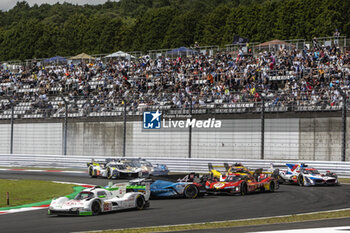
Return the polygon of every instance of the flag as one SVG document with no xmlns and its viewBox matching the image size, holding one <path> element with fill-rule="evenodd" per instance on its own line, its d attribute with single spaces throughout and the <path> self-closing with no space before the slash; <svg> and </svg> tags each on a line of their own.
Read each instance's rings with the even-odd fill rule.
<svg viewBox="0 0 350 233">
<path fill-rule="evenodd" d="M 249 39 L 245 38 L 235 35 L 233 39 L 233 44 L 240 44 L 249 42 Z"/>
</svg>

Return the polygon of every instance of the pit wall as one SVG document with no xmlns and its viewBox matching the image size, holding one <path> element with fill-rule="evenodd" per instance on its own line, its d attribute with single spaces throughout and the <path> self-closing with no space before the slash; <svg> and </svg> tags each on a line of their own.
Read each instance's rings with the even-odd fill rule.
<svg viewBox="0 0 350 233">
<path fill-rule="evenodd" d="M 264 158 L 274 160 L 308 160 L 341 161 L 341 142 L 342 138 L 341 125 L 341 117 L 328 117 L 326 118 L 281 118 L 265 120 L 265 135 Z M 225 130 L 215 130 L 208 132 L 199 131 L 195 129 L 192 130 L 191 158 L 261 159 L 261 128 L 259 119 L 224 119 Z M 121 156 L 123 152 L 123 122 L 70 122 L 68 126 L 67 155 L 102 156 Z M 140 121 L 127 122 L 126 137 L 126 155 L 132 157 L 189 157 L 189 130 L 143 130 Z M 59 155 L 63 154 L 63 123 L 15 123 L 14 128 L 14 135 L 13 154 L 42 154 Z M 10 153 L 10 124 L 0 124 L 0 154 Z M 349 148 L 346 152 L 348 161 Z M 346 131 L 350 131 L 349 126 Z M 348 132 L 347 139 L 350 136 Z"/>
</svg>

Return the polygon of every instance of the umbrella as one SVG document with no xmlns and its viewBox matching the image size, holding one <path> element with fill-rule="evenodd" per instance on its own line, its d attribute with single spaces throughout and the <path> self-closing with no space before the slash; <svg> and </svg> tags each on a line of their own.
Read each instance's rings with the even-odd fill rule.
<svg viewBox="0 0 350 233">
<path fill-rule="evenodd" d="M 70 60 L 95 60 L 95 58 L 87 54 L 83 53 L 79 54 L 70 58 Z"/>
<path fill-rule="evenodd" d="M 135 57 L 127 53 L 122 51 L 118 51 L 118 52 L 113 53 L 106 56 L 106 58 L 113 58 L 117 57 L 128 58 L 135 58 Z"/>
</svg>

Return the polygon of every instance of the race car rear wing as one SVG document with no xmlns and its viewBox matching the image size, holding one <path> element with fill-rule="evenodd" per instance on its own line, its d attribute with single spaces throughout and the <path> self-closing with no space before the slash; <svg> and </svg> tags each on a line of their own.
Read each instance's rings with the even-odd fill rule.
<svg viewBox="0 0 350 233">
<path fill-rule="evenodd" d="M 228 171 L 229 167 L 228 163 L 224 163 L 224 166 L 220 165 L 212 165 L 212 163 L 208 163 L 208 167 L 209 171 L 213 170 L 217 170 L 214 168 L 225 168 L 226 171 Z"/>
<path fill-rule="evenodd" d="M 91 159 L 91 162 L 87 162 L 87 167 L 92 166 L 90 165 L 97 166 L 102 166 L 100 165 L 104 166 L 108 163 L 111 162 L 116 161 L 115 159 L 111 158 L 107 158 L 104 160 L 97 160 Z"/>
<path fill-rule="evenodd" d="M 146 201 L 149 200 L 151 192 L 150 187 L 152 180 L 151 179 L 147 179 L 141 178 L 142 179 L 137 179 L 131 180 L 129 181 L 129 185 L 126 186 L 126 192 L 139 192 L 144 193 Z"/>
</svg>

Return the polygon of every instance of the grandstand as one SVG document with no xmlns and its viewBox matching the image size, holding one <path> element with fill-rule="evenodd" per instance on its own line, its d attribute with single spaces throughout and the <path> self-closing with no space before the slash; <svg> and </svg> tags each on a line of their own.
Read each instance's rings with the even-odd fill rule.
<svg viewBox="0 0 350 233">
<path fill-rule="evenodd" d="M 272 51 L 252 49 L 247 46 L 237 47 L 238 51 L 220 50 L 215 46 L 203 48 L 216 48 L 216 53 L 200 53 L 171 57 L 160 56 L 153 59 L 149 56 L 144 56 L 130 60 L 126 59 L 92 60 L 75 64 L 53 64 L 43 65 L 34 63 L 17 67 L 10 71 L 4 65 L 1 70 L 0 109 L 0 119 L 10 119 L 12 114 L 11 106 L 13 106 L 13 117 L 25 119 L 36 118 L 57 118 L 64 117 L 67 108 L 68 117 L 86 117 L 121 116 L 124 110 L 123 101 L 127 104 L 128 115 L 141 115 L 144 110 L 168 110 L 172 113 L 187 109 L 192 105 L 193 113 L 231 113 L 260 112 L 263 98 L 266 111 L 276 112 L 297 111 L 339 111 L 343 103 L 343 93 L 348 95 L 350 80 L 350 54 L 345 47 L 324 42 L 329 45 L 299 46 L 281 47 Z"/>
</svg>

